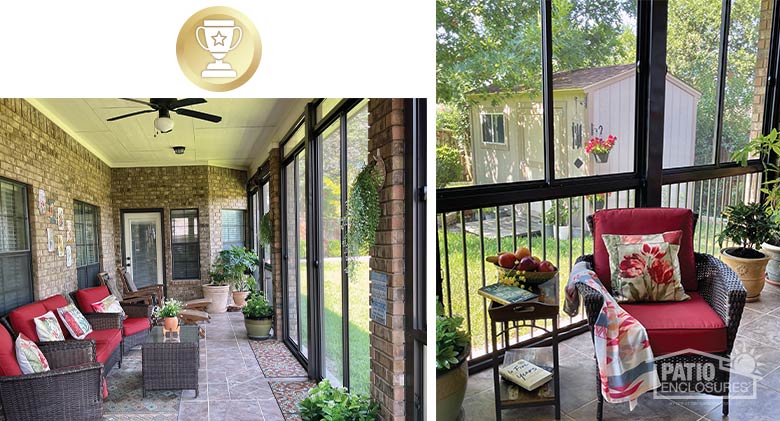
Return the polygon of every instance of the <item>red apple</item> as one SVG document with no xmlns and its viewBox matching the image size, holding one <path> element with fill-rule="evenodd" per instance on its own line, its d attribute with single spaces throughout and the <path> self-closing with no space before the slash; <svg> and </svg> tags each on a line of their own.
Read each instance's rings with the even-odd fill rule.
<svg viewBox="0 0 780 421">
<path fill-rule="evenodd" d="M 516 259 L 514 254 L 510 253 L 503 253 L 499 255 L 498 259 L 498 263 L 501 267 L 509 269 L 513 268 L 515 265 Z"/>
<path fill-rule="evenodd" d="M 539 264 L 539 269 L 538 267 L 539 272 L 555 272 L 556 270 L 555 266 L 550 262 L 545 260 Z"/>
<path fill-rule="evenodd" d="M 519 268 L 520 270 L 527 271 L 534 271 L 538 268 L 538 264 L 536 260 L 532 257 L 528 256 L 529 257 L 525 257 L 520 261 Z"/>
</svg>

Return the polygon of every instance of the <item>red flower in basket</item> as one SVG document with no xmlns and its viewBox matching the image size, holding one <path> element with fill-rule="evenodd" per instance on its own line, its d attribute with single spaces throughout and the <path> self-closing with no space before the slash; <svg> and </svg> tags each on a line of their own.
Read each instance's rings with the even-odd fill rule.
<svg viewBox="0 0 780 421">
<path fill-rule="evenodd" d="M 597 137 L 593 137 L 589 140 L 585 146 L 585 151 L 588 153 L 608 153 L 614 146 L 617 137 L 610 134 L 606 139 L 601 138 Z"/>
</svg>

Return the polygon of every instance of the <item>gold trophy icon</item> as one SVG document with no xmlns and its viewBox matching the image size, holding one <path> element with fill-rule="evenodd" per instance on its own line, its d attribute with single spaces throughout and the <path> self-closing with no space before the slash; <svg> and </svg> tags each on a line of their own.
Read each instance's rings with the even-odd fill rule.
<svg viewBox="0 0 780 421">
<path fill-rule="evenodd" d="M 203 25 L 198 27 L 195 32 L 196 39 L 201 48 L 208 51 L 214 58 L 215 62 L 208 64 L 206 68 L 201 73 L 202 78 L 235 78 L 237 74 L 230 64 L 222 60 L 228 52 L 236 48 L 241 41 L 243 33 L 242 28 L 235 25 L 234 20 L 204 20 Z M 200 34 L 203 29 L 205 44 L 201 41 Z M 233 42 L 236 31 L 238 32 L 238 36 L 234 44 Z"/>
</svg>

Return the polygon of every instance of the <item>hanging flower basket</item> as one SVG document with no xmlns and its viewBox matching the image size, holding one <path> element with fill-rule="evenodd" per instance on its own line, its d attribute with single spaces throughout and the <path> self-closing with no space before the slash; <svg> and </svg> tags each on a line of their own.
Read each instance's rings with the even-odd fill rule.
<svg viewBox="0 0 780 421">
<path fill-rule="evenodd" d="M 607 163 L 608 161 L 609 156 L 609 152 L 604 152 L 606 153 L 593 153 L 595 160 L 596 163 Z"/>
<path fill-rule="evenodd" d="M 610 151 L 614 146 L 617 136 L 609 135 L 606 140 L 599 137 L 592 137 L 585 146 L 585 152 L 594 154 L 595 163 L 607 163 Z"/>
</svg>

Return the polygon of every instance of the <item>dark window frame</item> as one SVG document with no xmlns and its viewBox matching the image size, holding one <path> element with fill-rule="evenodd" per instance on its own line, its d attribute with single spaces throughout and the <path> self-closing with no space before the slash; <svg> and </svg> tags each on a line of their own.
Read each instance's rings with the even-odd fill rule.
<svg viewBox="0 0 780 421">
<path fill-rule="evenodd" d="M 102 260 L 101 232 L 100 227 L 101 223 L 100 218 L 100 208 L 87 202 L 78 200 L 74 200 L 74 212 L 73 225 L 76 261 L 77 279 L 77 284 L 79 289 L 98 286 L 97 273 L 101 272 L 103 267 Z M 85 211 L 87 207 L 92 208 L 94 216 L 93 227 L 97 261 L 85 264 L 79 256 L 79 248 L 87 246 L 86 244 L 80 244 L 81 242 L 76 238 L 79 232 L 77 228 L 77 217 L 80 211 L 83 219 L 87 215 Z M 80 224 L 84 225 L 85 221 Z M 97 265 L 96 269 L 93 267 Z"/>
<path fill-rule="evenodd" d="M 23 256 L 27 256 L 27 280 L 19 283 L 27 285 L 26 292 L 19 289 L 21 293 L 26 293 L 28 299 L 18 302 L 19 306 L 33 302 L 35 300 L 34 293 L 32 272 L 33 268 L 32 263 L 31 228 L 29 214 L 29 204 L 28 185 L 12 180 L 6 178 L 0 177 L 0 182 L 10 184 L 21 189 L 22 193 L 22 199 L 24 212 L 26 241 L 27 249 L 23 249 L 6 252 L 0 252 L 0 261 L 4 258 L 10 258 Z M 11 308 L 0 309 L 4 313 L 11 310 Z M 6 296 L 6 291 L 3 287 L 2 296 Z"/>
<path fill-rule="evenodd" d="M 175 280 L 200 279 L 201 271 L 200 247 L 199 210 L 198 208 L 178 208 L 176 209 L 171 209 L 169 215 L 171 243 L 171 279 Z M 177 276 L 176 271 L 176 260 L 174 252 L 175 245 L 183 245 L 195 245 L 196 250 L 195 257 L 197 264 L 196 276 Z M 196 241 L 178 242 L 175 241 L 174 224 L 174 219 L 189 218 L 186 215 L 181 217 L 176 218 L 174 215 L 175 212 L 187 212 L 190 211 L 195 211 L 195 217 L 194 230 Z M 193 260 L 189 260 L 186 262 L 190 262 Z M 187 274 L 190 275 L 189 271 Z"/>
<path fill-rule="evenodd" d="M 486 145 L 499 145 L 503 146 L 507 144 L 506 139 L 506 119 L 504 114 L 500 112 L 484 112 L 480 114 L 480 122 L 482 137 L 482 143 Z M 496 141 L 499 136 L 498 135 L 497 126 L 500 126 L 500 141 Z M 490 141 L 487 140 L 489 133 L 490 135 Z M 487 127 L 489 122 L 490 127 Z"/>
</svg>

